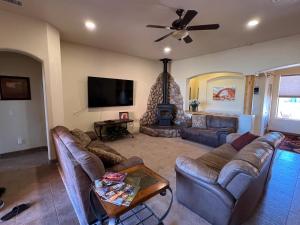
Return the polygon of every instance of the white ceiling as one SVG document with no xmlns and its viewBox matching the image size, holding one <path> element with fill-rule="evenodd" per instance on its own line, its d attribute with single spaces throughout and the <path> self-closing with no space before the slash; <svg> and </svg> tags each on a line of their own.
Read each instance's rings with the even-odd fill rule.
<svg viewBox="0 0 300 225">
<path fill-rule="evenodd" d="M 181 59 L 211 53 L 273 39 L 292 35 L 300 33 L 300 0 L 196 0 L 73 0 L 23 0 L 23 8 L 0 1 L 0 9 L 6 10 L 41 19 L 55 26 L 60 32 L 63 40 L 84 44 L 136 56 L 153 59 L 158 59 L 164 57 L 162 48 L 169 45 L 173 50 L 168 57 L 175 59 Z M 166 34 L 168 30 L 145 28 L 147 24 L 169 25 L 178 17 L 175 13 L 176 8 L 195 9 L 200 13 L 195 17 L 191 24 L 220 23 L 221 27 L 218 31 L 194 31 L 190 34 L 194 41 L 190 44 L 177 41 L 171 37 L 154 44 L 154 40 Z M 245 25 L 251 18 L 260 18 L 261 24 L 253 30 L 246 29 Z M 93 20 L 97 25 L 97 30 L 89 33 L 84 26 L 85 19 Z"/>
</svg>

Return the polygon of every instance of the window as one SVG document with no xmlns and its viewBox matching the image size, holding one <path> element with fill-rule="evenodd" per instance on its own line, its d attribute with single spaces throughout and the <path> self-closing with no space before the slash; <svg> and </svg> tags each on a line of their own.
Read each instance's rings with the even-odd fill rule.
<svg viewBox="0 0 300 225">
<path fill-rule="evenodd" d="M 279 91 L 279 95 L 277 112 L 277 116 L 278 118 L 294 120 L 300 120 L 300 75 L 286 75 L 280 77 Z"/>
</svg>

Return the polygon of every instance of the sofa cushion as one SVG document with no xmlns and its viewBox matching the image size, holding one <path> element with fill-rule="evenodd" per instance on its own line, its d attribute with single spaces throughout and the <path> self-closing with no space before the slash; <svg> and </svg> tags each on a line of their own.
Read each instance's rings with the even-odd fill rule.
<svg viewBox="0 0 300 225">
<path fill-rule="evenodd" d="M 79 141 L 76 142 L 78 142 L 84 147 L 85 147 L 91 142 L 91 138 L 83 131 L 79 129 L 75 129 L 71 131 L 70 131 L 73 136 Z"/>
<path fill-rule="evenodd" d="M 214 154 L 219 156 L 225 159 L 230 160 L 237 154 L 237 150 L 234 149 L 231 144 L 226 144 L 228 143 L 224 144 L 217 148 L 211 151 L 213 152 L 211 153 L 215 153 Z"/>
<path fill-rule="evenodd" d="M 243 134 L 234 140 L 231 144 L 237 151 L 239 151 L 245 146 L 249 144 L 254 140 L 259 137 L 249 132 L 247 132 Z"/>
<path fill-rule="evenodd" d="M 95 179 L 100 179 L 103 174 L 105 173 L 105 169 L 103 164 L 99 158 L 95 155 L 85 150 L 82 146 L 77 143 L 73 142 L 75 143 L 69 143 L 67 146 L 69 151 L 77 162 L 79 163 L 82 168 L 93 182 Z"/>
<path fill-rule="evenodd" d="M 211 115 L 207 115 L 206 118 L 207 124 L 207 128 L 234 128 L 235 132 L 236 131 L 238 123 L 238 119 L 234 117 L 216 116 Z"/>
<path fill-rule="evenodd" d="M 206 123 L 206 115 L 193 115 L 192 118 L 192 127 L 196 128 L 200 128 L 205 129 L 207 128 Z"/>
<path fill-rule="evenodd" d="M 258 138 L 256 141 L 265 142 L 271 145 L 274 149 L 283 141 L 285 137 L 282 133 L 278 132 L 270 132 L 263 136 Z"/>
<path fill-rule="evenodd" d="M 222 157 L 222 156 L 212 153 L 214 152 L 210 152 L 203 155 L 197 159 L 195 160 L 198 162 L 204 164 L 209 167 L 217 171 L 219 171 L 223 168 L 225 164 L 226 164 L 231 160 Z"/>
<path fill-rule="evenodd" d="M 273 148 L 268 143 L 255 141 L 256 142 L 253 142 L 244 147 L 234 158 L 236 160 L 242 160 L 247 162 L 252 165 L 259 170 L 261 169 L 265 161 L 271 156 L 273 152 Z"/>
</svg>

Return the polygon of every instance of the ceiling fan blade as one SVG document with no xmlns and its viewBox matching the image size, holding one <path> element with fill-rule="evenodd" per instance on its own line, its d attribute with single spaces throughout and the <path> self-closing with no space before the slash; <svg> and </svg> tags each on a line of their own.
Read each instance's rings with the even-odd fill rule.
<svg viewBox="0 0 300 225">
<path fill-rule="evenodd" d="M 185 15 L 180 24 L 180 26 L 184 26 L 183 27 L 190 23 L 192 19 L 196 16 L 198 12 L 194 10 L 187 10 L 186 14 Z"/>
<path fill-rule="evenodd" d="M 191 43 L 193 41 L 191 37 L 189 35 L 185 37 L 182 39 L 186 42 L 184 43 Z"/>
<path fill-rule="evenodd" d="M 221 26 L 218 24 L 208 24 L 206 25 L 201 25 L 189 26 L 188 25 L 187 30 L 214 30 L 219 28 Z"/>
<path fill-rule="evenodd" d="M 156 28 L 167 29 L 170 30 L 174 28 L 168 26 L 154 25 L 146 25 L 146 27 L 151 28 Z"/>
<path fill-rule="evenodd" d="M 158 42 L 166 38 L 174 33 L 175 32 L 172 32 L 168 33 L 168 34 L 163 36 L 160 38 L 154 41 L 157 42 Z"/>
</svg>

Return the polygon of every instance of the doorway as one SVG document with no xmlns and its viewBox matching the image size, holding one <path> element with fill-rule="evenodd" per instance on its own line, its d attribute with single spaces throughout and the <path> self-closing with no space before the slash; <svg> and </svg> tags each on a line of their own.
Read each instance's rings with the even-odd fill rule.
<svg viewBox="0 0 300 225">
<path fill-rule="evenodd" d="M 43 76 L 43 70 L 42 63 L 36 59 L 27 55 L 18 52 L 6 51 L 0 51 L 0 76 L 5 77 L 27 78 L 29 82 L 29 86 L 30 98 L 25 100 L 3 100 L 2 95 L 0 102 L 0 125 L 0 155 L 20 152 L 24 152 L 28 150 L 45 150 L 45 156 L 47 160 L 47 141 L 46 122 L 44 97 Z M 2 88 L 6 85 L 10 88 L 8 92 L 19 85 L 18 81 L 13 82 L 9 79 L 6 83 L 2 83 Z"/>
</svg>

